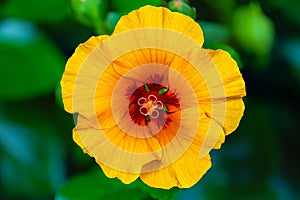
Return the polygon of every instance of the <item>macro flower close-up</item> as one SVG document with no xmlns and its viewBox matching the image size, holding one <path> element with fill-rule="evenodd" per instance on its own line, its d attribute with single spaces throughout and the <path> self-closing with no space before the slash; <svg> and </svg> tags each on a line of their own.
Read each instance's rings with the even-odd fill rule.
<svg viewBox="0 0 300 200">
<path fill-rule="evenodd" d="M 0 200 L 7 200 L 155 200 L 250 200 L 254 199 L 287 200 L 300 199 L 300 168 L 298 142 L 300 138 L 299 130 L 300 74 L 300 1 L 290 0 L 265 1 L 261 0 L 232 0 L 228 1 L 190 0 L 70 0 L 4 0 L 0 5 Z"/>
<path fill-rule="evenodd" d="M 170 11 L 162 7 L 145 6 L 122 17 L 118 22 L 111 36 L 104 35 L 93 37 L 78 46 L 68 61 L 61 82 L 64 107 L 67 112 L 74 114 L 76 126 L 73 130 L 73 139 L 82 149 L 86 153 L 93 157 L 108 177 L 112 178 L 116 177 L 124 183 L 130 183 L 139 178 L 146 184 L 152 187 L 168 189 L 173 187 L 188 188 L 196 184 L 211 166 L 211 159 L 209 154 L 212 149 L 219 149 L 225 140 L 225 136 L 233 132 L 238 126 L 244 111 L 244 104 L 242 99 L 245 95 L 245 84 L 236 62 L 227 51 L 219 50 L 202 49 L 204 39 L 201 27 L 191 18 L 180 13 Z"/>
</svg>

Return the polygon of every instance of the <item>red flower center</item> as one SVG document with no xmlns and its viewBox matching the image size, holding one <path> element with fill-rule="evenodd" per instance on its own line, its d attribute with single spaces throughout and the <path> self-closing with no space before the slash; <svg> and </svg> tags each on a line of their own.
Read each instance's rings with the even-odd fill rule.
<svg viewBox="0 0 300 200">
<path fill-rule="evenodd" d="M 146 126 L 150 123 L 156 123 L 158 127 L 162 128 L 166 128 L 172 120 L 168 115 L 180 109 L 180 105 L 179 100 L 175 93 L 168 88 L 160 84 L 154 83 L 149 83 L 139 87 L 133 92 L 129 99 L 129 110 L 130 116 L 134 123 L 140 126 Z"/>
</svg>

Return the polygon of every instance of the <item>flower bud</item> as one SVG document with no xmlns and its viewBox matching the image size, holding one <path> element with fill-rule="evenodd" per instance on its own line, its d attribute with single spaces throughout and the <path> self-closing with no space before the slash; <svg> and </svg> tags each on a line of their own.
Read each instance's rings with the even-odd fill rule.
<svg viewBox="0 0 300 200">
<path fill-rule="evenodd" d="M 274 26 L 273 22 L 263 13 L 258 3 L 251 3 L 251 4 L 238 8 L 235 12 L 233 16 L 232 25 L 232 30 L 233 36 L 237 43 L 242 48 L 247 52 L 255 54 L 260 56 L 269 54 L 273 45 L 274 37 L 275 37 Z"/>
<path fill-rule="evenodd" d="M 179 12 L 188 16 L 194 19 L 196 18 L 196 9 L 194 7 L 190 7 L 187 3 L 184 2 L 186 1 L 177 0 L 173 0 L 169 2 L 167 6 L 170 10 L 175 12 Z"/>
<path fill-rule="evenodd" d="M 105 24 L 106 29 L 109 35 L 110 34 L 114 31 L 115 26 L 119 20 L 121 16 L 118 12 L 109 12 L 106 17 L 104 22 Z"/>
<path fill-rule="evenodd" d="M 102 23 L 100 22 L 104 19 L 107 9 L 107 1 L 105 0 L 72 0 L 71 3 L 71 7 L 76 18 L 82 23 L 88 26 L 97 26 L 97 23 Z"/>
</svg>

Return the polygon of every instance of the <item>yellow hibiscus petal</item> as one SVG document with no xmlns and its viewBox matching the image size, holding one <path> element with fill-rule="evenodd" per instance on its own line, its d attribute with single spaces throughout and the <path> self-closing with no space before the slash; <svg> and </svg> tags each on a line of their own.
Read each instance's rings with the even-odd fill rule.
<svg viewBox="0 0 300 200">
<path fill-rule="evenodd" d="M 240 98 L 245 96 L 246 94 L 245 87 L 245 83 L 240 72 L 236 62 L 231 56 L 229 53 L 223 50 L 213 50 L 207 49 L 208 54 L 210 55 L 213 60 L 213 61 L 218 68 L 224 84 L 226 92 L 226 97 L 229 98 Z"/>
<path fill-rule="evenodd" d="M 90 39 L 79 45 L 76 49 L 74 53 L 69 59 L 66 64 L 65 71 L 62 77 L 61 83 L 62 91 L 62 95 L 64 106 L 66 111 L 70 113 L 73 113 L 73 92 L 75 80 L 81 66 L 84 61 L 88 55 L 97 45 L 101 44 L 104 40 L 108 38 L 108 36 L 104 35 L 101 36 L 88 38 Z"/>
<path fill-rule="evenodd" d="M 131 12 L 127 15 L 123 16 L 118 22 L 112 35 L 117 34 L 121 32 L 139 28 L 151 27 L 155 27 L 169 29 L 177 31 L 187 36 L 192 38 L 199 43 L 200 46 L 202 46 L 204 39 L 202 30 L 198 24 L 191 18 L 183 14 L 175 12 L 172 12 L 166 8 L 162 7 L 145 6 L 137 10 Z"/>
<path fill-rule="evenodd" d="M 149 185 L 153 187 L 157 187 L 161 188 L 168 189 L 172 187 L 187 188 L 191 187 L 198 182 L 201 178 L 211 166 L 210 157 L 205 146 L 203 146 L 205 140 L 209 140 L 215 142 L 217 139 L 218 141 L 215 146 L 218 147 L 223 143 L 225 135 L 222 129 L 219 124 L 212 119 L 206 116 L 204 112 L 201 112 L 200 117 L 200 122 L 198 128 L 197 133 L 190 147 L 176 160 L 166 167 L 147 173 L 141 173 L 140 177 L 142 181 Z M 172 157 L 173 153 L 173 149 L 172 151 L 166 151 L 163 153 L 168 155 L 166 156 Z M 206 154 L 200 157 L 199 156 L 199 152 L 206 152 Z M 164 138 L 160 138 L 162 142 Z M 165 133 L 167 134 L 167 130 Z"/>
<path fill-rule="evenodd" d="M 114 127 L 110 129 L 103 130 L 104 133 L 109 140 L 119 148 L 120 148 L 125 151 L 127 151 L 133 153 L 146 153 L 153 152 L 160 149 L 160 145 L 155 137 L 143 138 L 139 138 L 131 136 L 128 134 L 124 132 L 117 126 Z"/>
<path fill-rule="evenodd" d="M 203 133 L 207 138 L 203 144 L 201 154 L 200 152 L 201 157 L 205 156 L 212 148 L 220 148 L 221 144 L 225 141 L 225 135 L 223 131 L 223 125 L 214 119 L 210 119 L 213 111 L 215 117 L 220 120 L 226 121 L 226 95 L 222 77 L 220 75 L 218 68 L 214 62 L 210 59 L 210 55 L 205 51 L 202 52 L 201 57 L 198 68 L 196 68 L 187 61 L 182 59 L 176 58 L 177 63 L 172 63 L 171 68 L 173 68 L 181 74 L 189 83 L 192 87 L 194 92 L 197 97 L 198 101 L 198 105 L 207 115 L 200 120 L 200 127 L 204 124 L 203 120 L 206 119 L 209 121 L 210 128 L 207 127 Z M 214 101 L 214 97 L 218 99 L 224 99 L 223 101 L 219 102 Z M 203 67 L 200 70 L 199 67 Z"/>
<path fill-rule="evenodd" d="M 181 156 L 178 160 L 166 167 L 162 169 L 155 171 L 147 173 L 143 173 L 140 175 L 140 179 L 149 186 L 158 188 L 169 189 L 173 187 L 186 188 L 191 187 L 196 184 L 207 171 L 211 166 L 210 156 L 208 155 L 203 158 L 199 158 L 197 152 L 193 152 L 189 149 L 186 153 Z"/>
<path fill-rule="evenodd" d="M 238 126 L 243 115 L 245 108 L 245 107 L 244 103 L 242 99 L 228 99 L 230 100 L 226 101 L 226 108 L 227 106 L 226 112 L 227 112 L 224 124 L 224 130 L 226 134 L 227 135 L 233 132 Z"/>
<path fill-rule="evenodd" d="M 225 139 L 225 135 L 223 127 L 216 121 L 212 118 L 209 117 L 206 112 L 202 111 L 202 113 L 199 125 L 198 134 L 197 132 L 198 137 L 200 137 L 199 141 L 201 141 L 199 150 L 199 156 L 202 157 L 206 156 L 210 151 L 212 148 L 217 149 L 221 147 L 222 143 L 224 143 Z"/>
<path fill-rule="evenodd" d="M 232 132 L 237 128 L 240 121 L 243 115 L 245 107 L 242 99 L 246 94 L 245 87 L 245 83 L 237 65 L 228 52 L 221 50 L 207 50 L 207 51 L 218 68 L 221 78 L 222 78 L 226 96 L 223 98 L 216 99 L 212 99 L 212 104 L 225 104 L 226 108 L 226 116 L 224 124 L 224 129 L 226 136 Z M 214 116 L 211 116 L 210 108 L 204 106 L 208 104 L 203 104 L 202 108 L 214 119 L 219 122 L 218 117 Z"/>
<path fill-rule="evenodd" d="M 94 105 L 97 117 L 102 129 L 107 129 L 115 126 L 116 124 L 112 110 L 111 105 L 111 101 L 113 90 L 116 84 L 120 77 L 120 75 L 116 73 L 115 72 L 112 65 L 110 65 L 103 73 L 98 83 L 95 93 L 95 103 Z"/>
<path fill-rule="evenodd" d="M 132 173 L 124 172 L 110 168 L 100 162 L 96 160 L 98 164 L 99 164 L 102 169 L 104 174 L 108 177 L 111 178 L 117 178 L 123 182 L 123 183 L 128 184 L 129 184 L 136 180 L 140 175 L 139 173 Z"/>
<path fill-rule="evenodd" d="M 215 145 L 214 144 L 214 149 L 220 149 L 222 144 L 225 142 L 225 134 L 222 130 L 220 134 L 219 133 L 219 138 Z"/>
<path fill-rule="evenodd" d="M 125 133 L 117 126 L 110 129 L 106 129 L 102 130 L 98 128 L 94 125 L 95 123 L 90 124 L 91 119 L 88 119 L 83 116 L 79 115 L 77 121 L 78 121 L 75 133 L 73 137 L 77 144 L 81 146 L 82 149 L 92 157 L 99 161 L 105 165 L 111 168 L 130 173 L 139 173 L 141 169 L 144 164 L 152 161 L 161 159 L 161 150 L 160 145 L 155 137 L 147 138 L 139 138 L 133 137 Z"/>
<path fill-rule="evenodd" d="M 128 184 L 134 181 L 138 178 L 140 174 L 138 173 L 132 173 L 124 172 L 110 168 L 105 165 L 98 160 L 96 158 L 96 161 L 102 169 L 104 174 L 108 177 L 110 178 L 114 178 L 116 177 L 122 181 L 123 183 Z M 84 152 L 89 154 L 86 147 L 85 147 L 80 138 L 76 129 L 73 129 L 73 138 L 76 143 L 82 148 Z M 91 154 L 90 156 L 92 156 Z"/>
<path fill-rule="evenodd" d="M 73 132 L 73 139 L 76 143 L 77 145 L 81 147 L 84 153 L 88 153 L 87 149 L 86 148 L 82 142 L 78 133 L 74 127 Z"/>
</svg>

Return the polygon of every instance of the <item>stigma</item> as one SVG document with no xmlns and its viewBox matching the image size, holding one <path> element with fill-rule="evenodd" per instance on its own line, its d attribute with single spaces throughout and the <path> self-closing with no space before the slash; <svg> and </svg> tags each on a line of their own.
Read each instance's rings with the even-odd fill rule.
<svg viewBox="0 0 300 200">
<path fill-rule="evenodd" d="M 153 95 L 149 95 L 148 98 L 142 97 L 138 99 L 138 105 L 140 106 L 139 110 L 140 114 L 141 114 L 145 116 L 150 116 L 150 117 L 155 119 L 155 118 L 159 117 L 159 111 L 157 110 L 163 109 L 163 103 L 160 101 L 158 101 L 156 96 L 152 94 Z"/>
</svg>

